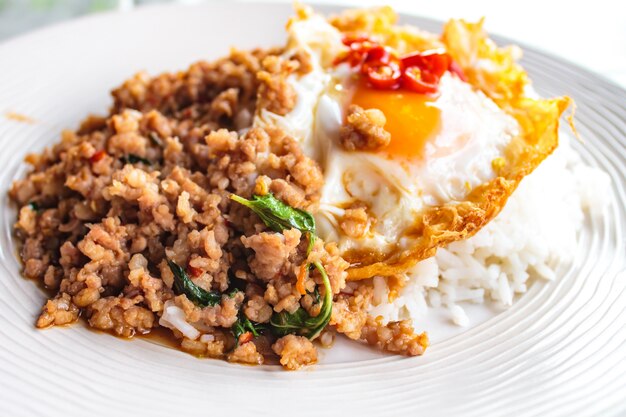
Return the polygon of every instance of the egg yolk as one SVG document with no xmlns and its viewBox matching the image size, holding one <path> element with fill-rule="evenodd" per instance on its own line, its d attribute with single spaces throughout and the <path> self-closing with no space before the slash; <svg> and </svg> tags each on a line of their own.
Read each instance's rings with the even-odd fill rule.
<svg viewBox="0 0 626 417">
<path fill-rule="evenodd" d="M 355 89 L 351 103 L 366 109 L 376 108 L 382 111 L 386 118 L 385 130 L 389 132 L 391 136 L 390 142 L 382 151 L 392 156 L 397 156 L 412 159 L 422 159 L 426 143 L 440 128 L 440 109 L 434 105 L 435 99 L 427 95 L 401 90 L 383 90 L 371 88 L 362 81 Z"/>
</svg>

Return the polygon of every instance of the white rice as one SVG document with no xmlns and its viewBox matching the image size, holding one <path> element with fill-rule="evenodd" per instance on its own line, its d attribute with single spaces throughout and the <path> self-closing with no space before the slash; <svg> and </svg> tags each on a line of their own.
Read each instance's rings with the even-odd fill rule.
<svg viewBox="0 0 626 417">
<path fill-rule="evenodd" d="M 560 147 L 530 175 L 523 180 L 502 211 L 494 220 L 470 239 L 453 243 L 445 248 L 439 249 L 435 257 L 424 260 L 404 276 L 406 284 L 397 298 L 389 303 L 387 286 L 384 278 L 374 278 L 374 304 L 370 311 L 373 316 L 381 316 L 385 322 L 411 318 L 415 323 L 425 316 L 430 307 L 443 309 L 455 325 L 466 326 L 471 322 L 463 307 L 469 303 L 494 303 L 502 307 L 508 307 L 514 302 L 516 294 L 524 293 L 534 279 L 554 280 L 556 265 L 572 262 L 577 246 L 577 236 L 583 225 L 585 212 L 592 216 L 599 215 L 607 203 L 610 178 L 601 170 L 583 165 L 579 156 L 570 146 L 568 138 L 562 138 Z"/>
<path fill-rule="evenodd" d="M 165 302 L 163 313 L 159 321 L 161 326 L 180 331 L 187 338 L 194 340 L 200 336 L 200 332 L 196 328 L 186 321 L 185 312 L 171 300 Z"/>
</svg>

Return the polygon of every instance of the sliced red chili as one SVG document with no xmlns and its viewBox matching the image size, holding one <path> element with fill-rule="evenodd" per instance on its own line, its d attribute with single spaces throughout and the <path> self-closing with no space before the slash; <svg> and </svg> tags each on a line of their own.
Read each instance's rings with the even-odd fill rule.
<svg viewBox="0 0 626 417">
<path fill-rule="evenodd" d="M 421 53 L 420 52 L 416 52 L 411 54 L 403 56 L 401 58 L 402 63 L 407 67 L 411 67 L 415 66 L 420 67 L 420 68 L 424 66 L 424 61 Z"/>
<path fill-rule="evenodd" d="M 424 53 L 424 59 L 426 63 L 426 68 L 429 72 L 433 74 L 439 78 L 448 70 L 451 60 L 450 56 L 447 53 L 434 52 L 430 53 Z"/>
<path fill-rule="evenodd" d="M 197 268 L 190 265 L 188 265 L 188 268 L 187 268 L 190 275 L 191 275 L 195 278 L 200 276 L 203 272 L 200 268 Z"/>
<path fill-rule="evenodd" d="M 425 70 L 421 70 L 421 72 L 420 76 L 422 81 L 426 83 L 433 84 L 438 86 L 440 79 L 441 78 L 432 73 Z"/>
<path fill-rule="evenodd" d="M 89 160 L 91 163 L 95 163 L 101 160 L 107 155 L 106 151 L 102 150 L 100 150 L 96 152 L 89 158 Z"/>
<path fill-rule="evenodd" d="M 394 89 L 399 87 L 402 76 L 402 70 L 398 62 L 392 61 L 387 63 L 381 62 L 367 62 L 363 64 L 362 71 L 366 76 L 368 81 L 374 88 L 381 89 Z"/>
<path fill-rule="evenodd" d="M 390 52 L 385 48 L 379 45 L 378 45 L 368 50 L 366 55 L 365 62 L 376 62 L 387 63 L 394 60 Z"/>
<path fill-rule="evenodd" d="M 465 77 L 459 67 L 453 62 L 448 54 L 439 50 L 435 50 L 410 54 L 399 58 L 389 49 L 363 36 L 345 37 L 342 42 L 349 47 L 348 51 L 335 61 L 336 64 L 346 62 L 355 67 L 360 66 L 361 72 L 372 87 L 379 89 L 396 89 L 402 87 L 412 91 L 424 94 L 433 94 L 437 92 L 440 79 L 447 70 L 452 71 L 465 81 Z"/>
<path fill-rule="evenodd" d="M 418 66 L 412 66 L 405 69 L 402 75 L 402 86 L 408 90 L 422 94 L 435 94 L 438 90 L 438 84 L 439 78 L 433 75 L 434 74 L 424 73 Z"/>
<path fill-rule="evenodd" d="M 448 70 L 451 61 L 450 56 L 446 53 L 438 51 L 425 51 L 427 52 L 415 53 L 402 57 L 402 64 L 406 67 L 418 66 L 422 71 L 431 73 L 439 78 Z"/>
<path fill-rule="evenodd" d="M 356 67 L 362 65 L 362 63 L 366 60 L 367 54 L 366 52 L 362 51 L 352 51 L 347 62 L 353 67 Z"/>
<path fill-rule="evenodd" d="M 448 70 L 452 73 L 458 76 L 458 78 L 465 82 L 467 82 L 467 78 L 462 69 L 455 61 L 451 60 L 450 63 Z"/>
</svg>

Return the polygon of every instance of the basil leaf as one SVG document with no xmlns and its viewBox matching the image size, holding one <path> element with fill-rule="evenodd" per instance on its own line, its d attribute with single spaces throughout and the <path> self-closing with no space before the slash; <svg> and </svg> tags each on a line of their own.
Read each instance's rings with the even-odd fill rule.
<svg viewBox="0 0 626 417">
<path fill-rule="evenodd" d="M 299 230 L 304 233 L 309 233 L 311 238 L 315 233 L 315 220 L 311 214 L 303 210 L 293 208 L 273 196 L 274 195 L 270 193 L 263 196 L 254 195 L 251 200 L 232 194 L 231 199 L 247 207 L 259 216 L 266 226 L 277 232 L 281 232 L 284 230 L 294 228 Z"/>
<path fill-rule="evenodd" d="M 236 344 L 235 346 L 238 346 L 240 336 L 245 333 L 250 332 L 254 337 L 258 337 L 260 332 L 266 328 L 263 324 L 253 322 L 246 317 L 244 313 L 240 311 L 237 321 L 231 326 L 231 332 L 235 338 Z"/>
<path fill-rule="evenodd" d="M 32 201 L 27 204 L 31 207 L 31 209 L 34 211 L 39 211 L 40 209 L 40 208 L 37 202 Z"/>
<path fill-rule="evenodd" d="M 329 278 L 324 268 L 319 261 L 313 262 L 313 264 L 322 276 L 325 293 L 321 309 L 318 315 L 310 318 L 306 320 L 305 325 L 309 330 L 307 336 L 309 339 L 313 339 L 317 337 L 330 321 L 332 310 L 332 302 L 333 296 Z"/>
<path fill-rule="evenodd" d="M 315 231 L 315 221 L 312 215 L 306 211 L 290 207 L 270 194 L 262 196 L 255 195 L 249 200 L 233 194 L 231 199 L 247 207 L 259 216 L 266 226 L 277 232 L 281 232 L 287 229 L 295 228 L 308 235 L 309 243 L 307 249 L 307 256 L 311 252 L 316 238 Z M 276 335 L 281 336 L 294 333 L 302 335 L 310 339 L 316 338 L 324 328 L 330 320 L 332 309 L 332 291 L 327 273 L 319 261 L 312 263 L 322 276 L 325 294 L 319 314 L 313 318 L 300 306 L 294 313 L 282 312 L 273 314 L 270 320 L 271 329 Z"/>
<path fill-rule="evenodd" d="M 221 299 L 221 293 L 214 291 L 206 291 L 192 282 L 183 268 L 171 260 L 167 260 L 168 265 L 174 276 L 174 290 L 178 295 L 182 294 L 186 295 L 189 300 L 202 307 L 213 306 L 220 303 Z"/>
<path fill-rule="evenodd" d="M 293 333 L 299 333 L 305 325 L 306 318 L 311 318 L 303 308 L 299 307 L 293 314 L 286 311 L 283 311 L 279 313 L 275 313 L 271 316 L 270 323 L 272 330 L 275 334 L 281 337 Z"/>
<path fill-rule="evenodd" d="M 246 332 L 242 323 L 238 320 L 232 325 L 230 329 L 235 339 L 235 347 L 238 346 L 239 341 L 239 337 Z"/>
<path fill-rule="evenodd" d="M 142 163 L 146 165 L 152 165 L 151 161 L 145 158 L 139 156 L 135 154 L 127 154 L 129 155 L 120 158 L 120 160 L 124 163 L 128 163 L 133 164 L 138 163 Z"/>
<path fill-rule="evenodd" d="M 237 288 L 233 288 L 232 290 L 227 293 L 228 297 L 231 298 L 235 297 L 238 292 L 244 292 Z"/>
<path fill-rule="evenodd" d="M 316 235 L 310 232 L 309 233 L 308 235 L 309 239 L 309 243 L 307 247 L 307 251 L 306 253 L 307 257 L 308 257 L 312 250 L 314 246 L 315 238 L 316 240 Z"/>
<path fill-rule="evenodd" d="M 290 334 L 299 334 L 308 338 L 313 339 L 317 337 L 330 321 L 332 310 L 332 291 L 327 273 L 319 261 L 312 263 L 318 270 L 322 276 L 325 293 L 322 306 L 318 315 L 314 317 L 310 316 L 301 306 L 293 313 L 289 313 L 285 311 L 273 314 L 270 320 L 270 324 L 274 333 L 281 337 Z"/>
</svg>

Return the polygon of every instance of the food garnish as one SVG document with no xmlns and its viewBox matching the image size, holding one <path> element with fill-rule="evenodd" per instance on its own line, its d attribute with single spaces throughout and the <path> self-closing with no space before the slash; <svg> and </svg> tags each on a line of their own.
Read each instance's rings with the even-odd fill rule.
<svg viewBox="0 0 626 417">
<path fill-rule="evenodd" d="M 313 317 L 308 314 L 301 306 L 293 313 L 289 313 L 285 311 L 273 314 L 270 322 L 272 329 L 277 335 L 282 336 L 293 333 L 304 336 L 310 339 L 316 338 L 326 326 L 330 320 L 332 311 L 332 291 L 329 279 L 324 268 L 318 260 L 311 264 L 318 270 L 322 277 L 325 291 L 321 309 L 318 315 Z"/>
<path fill-rule="evenodd" d="M 254 195 L 251 200 L 232 194 L 231 199 L 249 208 L 261 218 L 265 225 L 277 232 L 281 232 L 287 229 L 295 228 L 308 235 L 309 243 L 307 254 L 311 251 L 316 238 L 315 231 L 315 220 L 311 214 L 303 210 L 291 207 L 269 193 L 263 196 Z M 283 336 L 287 334 L 294 333 L 313 339 L 317 337 L 330 320 L 332 309 L 332 291 L 327 273 L 319 260 L 305 266 L 306 271 L 312 265 L 317 269 L 322 277 L 325 293 L 321 310 L 317 316 L 312 317 L 300 306 L 293 314 L 285 311 L 273 314 L 270 323 L 274 332 L 278 335 Z M 304 289 L 301 282 L 300 286 L 299 290 Z M 298 281 L 301 281 L 299 273 Z"/>
<path fill-rule="evenodd" d="M 264 329 L 265 326 L 259 323 L 253 322 L 247 318 L 244 314 L 240 312 L 237 320 L 231 327 L 231 331 L 235 339 L 236 346 L 251 341 L 253 337 L 258 337 L 260 332 Z"/>
<path fill-rule="evenodd" d="M 465 80 L 462 69 L 454 63 L 449 54 L 442 50 L 433 50 L 412 53 L 401 57 L 393 50 L 365 37 L 350 38 L 346 37 L 342 42 L 351 49 L 335 61 L 335 65 L 346 62 L 353 67 L 360 67 L 361 74 L 365 76 L 368 82 L 373 88 L 382 89 L 403 89 L 422 94 L 437 94 L 439 81 L 445 72 L 449 71 L 457 75 L 460 79 Z"/>
<path fill-rule="evenodd" d="M 96 151 L 89 159 L 89 160 L 91 163 L 95 163 L 101 160 L 107 155 L 106 151 L 102 150 L 98 150 L 100 151 Z"/>
<path fill-rule="evenodd" d="M 120 160 L 124 163 L 134 164 L 137 163 L 142 163 L 149 166 L 153 163 L 149 160 L 145 158 L 139 156 L 131 153 L 126 156 L 121 157 Z"/>
<path fill-rule="evenodd" d="M 184 294 L 188 299 L 196 304 L 204 307 L 209 306 L 213 306 L 220 303 L 221 299 L 221 293 L 214 291 L 209 291 L 205 290 L 193 283 L 183 268 L 171 260 L 167 260 L 168 265 L 174 276 L 174 289 L 179 295 Z"/>
<path fill-rule="evenodd" d="M 231 195 L 231 199 L 247 207 L 260 217 L 263 222 L 274 231 L 281 232 L 287 229 L 294 228 L 307 233 L 315 233 L 315 221 L 312 215 L 306 211 L 291 207 L 275 197 L 270 193 L 262 196 L 258 195 L 253 195 L 252 199 L 249 200 L 234 194 Z"/>
<path fill-rule="evenodd" d="M 235 194 L 231 195 L 231 199 L 247 207 L 260 217 L 266 226 L 277 232 L 281 232 L 287 229 L 295 228 L 308 235 L 309 243 L 307 254 L 311 252 L 315 239 L 315 220 L 311 214 L 303 210 L 291 207 L 280 200 L 274 197 L 272 192 L 262 196 L 258 195 L 254 195 L 250 201 Z"/>
</svg>

